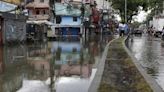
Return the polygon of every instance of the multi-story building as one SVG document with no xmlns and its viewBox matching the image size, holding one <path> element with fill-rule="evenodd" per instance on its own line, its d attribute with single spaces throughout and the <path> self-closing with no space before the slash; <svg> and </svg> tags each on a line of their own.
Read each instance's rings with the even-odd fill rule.
<svg viewBox="0 0 164 92">
<path fill-rule="evenodd" d="M 22 41 L 26 40 L 26 17 L 22 14 L 18 14 L 15 12 L 15 8 L 19 6 L 12 4 L 1 1 L 0 2 L 0 44 L 3 44 L 7 42 L 16 41 Z"/>
<path fill-rule="evenodd" d="M 48 33 L 48 37 L 55 37 L 60 35 L 65 36 L 78 36 L 84 33 L 84 31 L 82 27 L 83 23 L 81 22 L 84 22 L 83 19 L 88 18 L 90 19 L 91 11 L 90 7 L 91 1 L 94 1 L 92 0 L 67 0 L 69 1 L 63 0 L 57 0 L 55 4 L 55 14 L 56 14 L 54 26 L 52 27 L 52 31 L 49 31 Z M 85 9 L 84 16 L 83 18 L 82 16 L 82 11 L 81 13 L 82 4 L 83 4 Z"/>
<path fill-rule="evenodd" d="M 28 9 L 29 13 L 29 20 L 37 20 L 35 21 L 40 20 L 48 20 L 49 18 L 49 0 L 34 0 L 34 1 L 27 4 L 26 7 Z"/>
<path fill-rule="evenodd" d="M 81 31 L 81 12 L 79 8 L 77 7 L 79 6 L 72 7 L 74 6 L 70 6 L 72 5 L 68 3 L 60 3 L 56 2 L 55 5 L 55 14 L 56 14 L 54 26 L 52 27 L 52 31 L 48 32 L 48 37 L 55 37 L 60 35 L 61 37 L 61 35 L 64 36 L 69 36 L 67 35 L 75 36 L 80 35 Z"/>
<path fill-rule="evenodd" d="M 25 7 L 28 11 L 29 12 L 28 17 L 28 19 L 27 24 L 28 22 L 27 28 L 28 38 L 32 39 L 43 40 L 45 36 L 44 35 L 47 31 L 47 23 L 50 17 L 50 13 L 49 0 L 32 0 L 34 1 L 29 1 Z M 35 34 L 33 35 L 30 34 Z"/>
</svg>

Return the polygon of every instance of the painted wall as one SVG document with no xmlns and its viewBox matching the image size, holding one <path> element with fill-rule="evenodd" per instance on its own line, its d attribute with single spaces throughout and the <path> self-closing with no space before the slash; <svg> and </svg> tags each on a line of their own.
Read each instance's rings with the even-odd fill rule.
<svg viewBox="0 0 164 92">
<path fill-rule="evenodd" d="M 3 32 L 4 30 L 3 34 L 4 42 L 3 40 L 4 43 L 14 41 L 25 41 L 26 39 L 26 22 L 25 21 L 15 20 L 10 19 L 6 19 L 4 23 L 4 27 Z"/>
<path fill-rule="evenodd" d="M 73 17 L 69 16 L 63 16 L 62 18 L 61 25 L 81 25 L 81 20 L 79 16 L 77 19 L 77 21 L 73 21 Z"/>
<path fill-rule="evenodd" d="M 62 34 L 63 35 L 79 35 L 80 31 L 80 28 L 61 28 Z"/>
</svg>

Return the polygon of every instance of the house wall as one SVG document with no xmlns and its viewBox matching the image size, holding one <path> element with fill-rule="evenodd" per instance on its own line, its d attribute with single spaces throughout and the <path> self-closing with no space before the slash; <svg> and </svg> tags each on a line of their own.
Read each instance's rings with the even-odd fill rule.
<svg viewBox="0 0 164 92">
<path fill-rule="evenodd" d="M 20 42 L 26 40 L 26 20 L 27 18 L 25 16 L 21 15 L 17 15 L 9 13 L 3 13 L 2 11 L 1 16 L 3 19 L 2 36 L 3 34 L 3 44 L 5 44 L 7 42 L 13 42 L 11 41 Z"/>
<path fill-rule="evenodd" d="M 73 21 L 73 17 L 69 16 L 63 16 L 62 18 L 61 25 L 81 25 L 81 21 L 80 17 L 77 17 L 77 21 Z"/>
<path fill-rule="evenodd" d="M 49 12 L 50 12 L 48 7 L 47 7 L 49 4 L 49 0 L 34 0 L 33 5 L 32 7 L 25 7 L 28 9 L 29 13 L 29 20 L 47 20 L 49 17 Z M 35 5 L 41 6 L 36 8 L 35 8 L 34 4 Z M 41 2 L 42 1 L 44 2 Z"/>
<path fill-rule="evenodd" d="M 68 28 L 69 27 L 65 28 L 63 28 L 65 27 L 61 28 L 61 31 L 62 35 L 79 35 L 80 33 L 80 28 L 70 28 L 72 27 Z"/>
<path fill-rule="evenodd" d="M 81 21 L 80 17 L 77 17 L 77 21 L 73 21 L 73 17 L 71 16 L 61 16 L 61 22 L 59 23 L 55 23 L 57 24 L 53 27 L 52 27 L 50 31 L 48 31 L 47 36 L 50 37 L 54 37 L 60 35 L 70 35 L 75 36 L 76 35 L 77 36 L 81 34 L 82 33 L 81 28 L 82 30 L 81 25 Z"/>
<path fill-rule="evenodd" d="M 78 27 L 72 27 L 75 26 L 80 26 L 81 25 L 81 21 L 80 17 L 76 17 L 77 19 L 77 21 L 73 21 L 73 17 L 71 16 L 65 16 L 61 17 L 62 21 L 61 21 L 60 25 L 67 25 L 67 27 L 61 27 L 60 33 L 57 34 L 68 35 L 79 35 L 80 33 L 80 28 Z"/>
<path fill-rule="evenodd" d="M 43 1 L 41 0 L 34 0 L 34 2 L 39 3 L 41 2 L 39 1 Z M 44 0 L 45 1 L 43 2 L 48 4 L 49 2 L 49 0 Z"/>
<path fill-rule="evenodd" d="M 12 19 L 5 19 L 4 22 L 3 37 L 4 38 L 3 41 L 4 43 L 14 41 L 22 41 L 26 40 L 26 22 L 24 21 Z"/>
</svg>

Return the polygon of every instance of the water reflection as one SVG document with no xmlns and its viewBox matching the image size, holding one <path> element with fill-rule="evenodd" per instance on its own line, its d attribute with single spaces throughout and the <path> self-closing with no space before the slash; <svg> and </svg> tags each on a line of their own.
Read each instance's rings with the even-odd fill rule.
<svg viewBox="0 0 164 92">
<path fill-rule="evenodd" d="M 3 49 L 4 48 L 0 47 L 0 73 L 1 75 L 4 71 L 4 67 L 3 56 Z"/>
<path fill-rule="evenodd" d="M 164 48 L 163 41 L 160 40 L 162 39 L 155 38 L 151 38 L 151 39 L 147 37 L 134 37 L 134 41 L 132 42 L 129 41 L 128 46 L 129 48 L 138 60 L 139 62 L 147 72 L 147 73 L 151 75 L 163 89 L 164 91 L 164 67 L 163 69 L 164 65 L 163 61 L 164 59 Z"/>
<path fill-rule="evenodd" d="M 156 75 L 158 72 L 158 64 L 157 60 L 158 56 L 159 47 L 157 47 L 158 45 L 157 44 L 159 43 L 153 42 L 153 39 L 149 40 L 149 38 L 145 37 L 135 37 L 133 42 L 130 42 L 129 40 L 128 46 L 130 50 L 131 48 L 131 50 L 140 63 L 147 71 L 147 73 L 153 75 L 151 76 L 156 76 Z M 156 44 L 157 46 L 155 46 Z"/>
<path fill-rule="evenodd" d="M 1 53 L 0 58 L 0 88 L 1 92 L 11 92 L 15 91 L 20 87 L 21 87 L 22 83 L 21 85 L 22 81 L 21 80 L 23 79 L 24 73 L 26 70 L 21 70 L 24 68 L 26 68 L 26 48 L 25 50 L 24 45 L 17 45 L 13 46 L 9 46 L 1 47 L 0 50 L 0 55 Z"/>
<path fill-rule="evenodd" d="M 25 44 L 21 44 L 12 46 L 5 46 L 0 48 L 0 92 L 83 92 L 87 92 L 91 82 L 97 70 L 97 67 L 96 67 L 100 60 L 103 50 L 104 46 L 113 38 L 109 37 L 106 37 L 102 38 L 102 36 L 93 36 L 95 37 L 83 38 L 78 37 L 60 38 L 55 41 L 43 42 L 38 42 Z M 83 89 L 81 90 L 79 91 L 79 89 Z"/>
</svg>

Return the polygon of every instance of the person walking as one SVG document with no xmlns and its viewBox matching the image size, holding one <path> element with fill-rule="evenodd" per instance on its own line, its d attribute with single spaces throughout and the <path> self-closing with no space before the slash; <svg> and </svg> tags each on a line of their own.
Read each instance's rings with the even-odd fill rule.
<svg viewBox="0 0 164 92">
<path fill-rule="evenodd" d="M 126 26 L 124 22 L 123 22 L 119 24 L 119 33 L 120 37 L 125 35 L 125 32 Z"/>
</svg>

